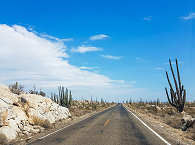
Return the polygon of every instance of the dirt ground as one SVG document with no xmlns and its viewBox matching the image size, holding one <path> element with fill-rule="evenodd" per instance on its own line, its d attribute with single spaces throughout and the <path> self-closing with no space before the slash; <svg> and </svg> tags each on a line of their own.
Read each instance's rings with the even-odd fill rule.
<svg viewBox="0 0 195 145">
<path fill-rule="evenodd" d="M 154 109 L 151 107 L 147 107 L 147 105 L 134 105 L 126 104 L 127 107 L 145 122 L 158 133 L 172 143 L 176 144 L 185 145 L 195 145 L 195 126 L 194 128 L 190 128 L 186 131 L 181 131 L 181 121 L 182 115 L 176 112 L 177 111 L 173 109 L 175 108 L 166 107 L 168 108 L 163 110 L 158 110 Z M 188 109 L 185 109 L 186 112 L 192 114 L 193 117 L 195 110 L 192 110 L 192 108 L 186 107 Z"/>
</svg>

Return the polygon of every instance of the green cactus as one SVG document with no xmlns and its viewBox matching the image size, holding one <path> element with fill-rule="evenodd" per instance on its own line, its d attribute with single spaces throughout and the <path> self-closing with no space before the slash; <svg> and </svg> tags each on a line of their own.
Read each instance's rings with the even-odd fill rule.
<svg viewBox="0 0 195 145">
<path fill-rule="evenodd" d="M 72 103 L 72 94 L 70 90 L 69 99 L 69 107 L 71 107 Z"/>
<path fill-rule="evenodd" d="M 174 90 L 170 81 L 168 74 L 168 72 L 166 72 L 166 74 L 169 86 L 170 86 L 170 96 L 166 87 L 165 89 L 166 93 L 168 100 L 168 101 L 172 106 L 176 108 L 178 112 L 182 112 L 184 109 L 184 107 L 186 99 L 186 90 L 185 90 L 183 85 L 181 83 L 180 77 L 178 63 L 176 58 L 176 64 L 177 72 L 179 87 L 178 86 L 177 82 L 173 69 L 170 58 L 169 61 L 169 62 L 172 74 L 173 77 L 176 90 L 174 92 Z"/>
</svg>

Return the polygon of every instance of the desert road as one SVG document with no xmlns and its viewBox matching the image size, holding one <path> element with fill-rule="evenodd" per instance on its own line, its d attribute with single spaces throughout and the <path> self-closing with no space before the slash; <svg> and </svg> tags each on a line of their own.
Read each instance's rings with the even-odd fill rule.
<svg viewBox="0 0 195 145">
<path fill-rule="evenodd" d="M 67 127 L 55 133 L 37 140 L 28 145 L 164 145 L 167 144 L 149 129 L 145 126 L 130 112 L 126 111 L 124 107 L 120 104 L 115 106 L 97 114 L 75 124 Z"/>
</svg>

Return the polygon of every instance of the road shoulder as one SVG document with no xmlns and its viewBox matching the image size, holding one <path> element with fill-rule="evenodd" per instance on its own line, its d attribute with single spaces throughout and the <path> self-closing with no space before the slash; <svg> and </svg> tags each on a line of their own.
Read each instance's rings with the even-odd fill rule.
<svg viewBox="0 0 195 145">
<path fill-rule="evenodd" d="M 189 145 L 193 145 L 194 143 L 195 142 L 189 139 L 184 138 L 182 134 L 183 134 L 183 132 L 179 130 L 171 128 L 171 127 L 164 123 L 159 121 L 160 120 L 155 119 L 155 117 L 153 116 L 149 116 L 146 114 L 141 113 L 138 111 L 133 110 L 125 105 L 124 104 L 122 105 L 126 107 L 126 108 L 132 112 L 138 117 L 151 128 L 156 132 L 170 143 L 172 144 Z"/>
</svg>

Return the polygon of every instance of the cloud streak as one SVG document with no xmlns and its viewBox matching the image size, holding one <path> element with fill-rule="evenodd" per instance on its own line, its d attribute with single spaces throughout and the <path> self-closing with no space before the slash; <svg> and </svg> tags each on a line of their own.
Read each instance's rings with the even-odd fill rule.
<svg viewBox="0 0 195 145">
<path fill-rule="evenodd" d="M 103 34 L 99 34 L 97 35 L 91 36 L 89 39 L 93 41 L 97 40 L 101 40 L 109 37 L 108 35 Z"/>
<path fill-rule="evenodd" d="M 195 19 L 195 13 L 193 12 L 191 13 L 187 16 L 180 17 L 184 20 L 188 20 Z"/>
<path fill-rule="evenodd" d="M 93 70 L 99 67 L 91 67 L 81 66 L 80 69 L 85 70 Z"/>
<path fill-rule="evenodd" d="M 108 59 L 116 60 L 120 60 L 122 57 L 121 56 L 117 56 L 107 55 L 101 55 L 101 57 Z"/>
<path fill-rule="evenodd" d="M 89 52 L 100 51 L 103 49 L 101 48 L 100 48 L 92 46 L 87 46 L 81 45 L 83 46 L 80 46 L 76 49 L 72 48 L 74 49 L 71 49 L 72 52 L 83 53 Z"/>
<path fill-rule="evenodd" d="M 39 35 L 43 38 L 47 38 L 46 39 L 60 42 L 65 42 L 74 41 L 74 39 L 72 38 L 66 38 L 60 39 L 46 34 L 41 34 Z"/>
</svg>

